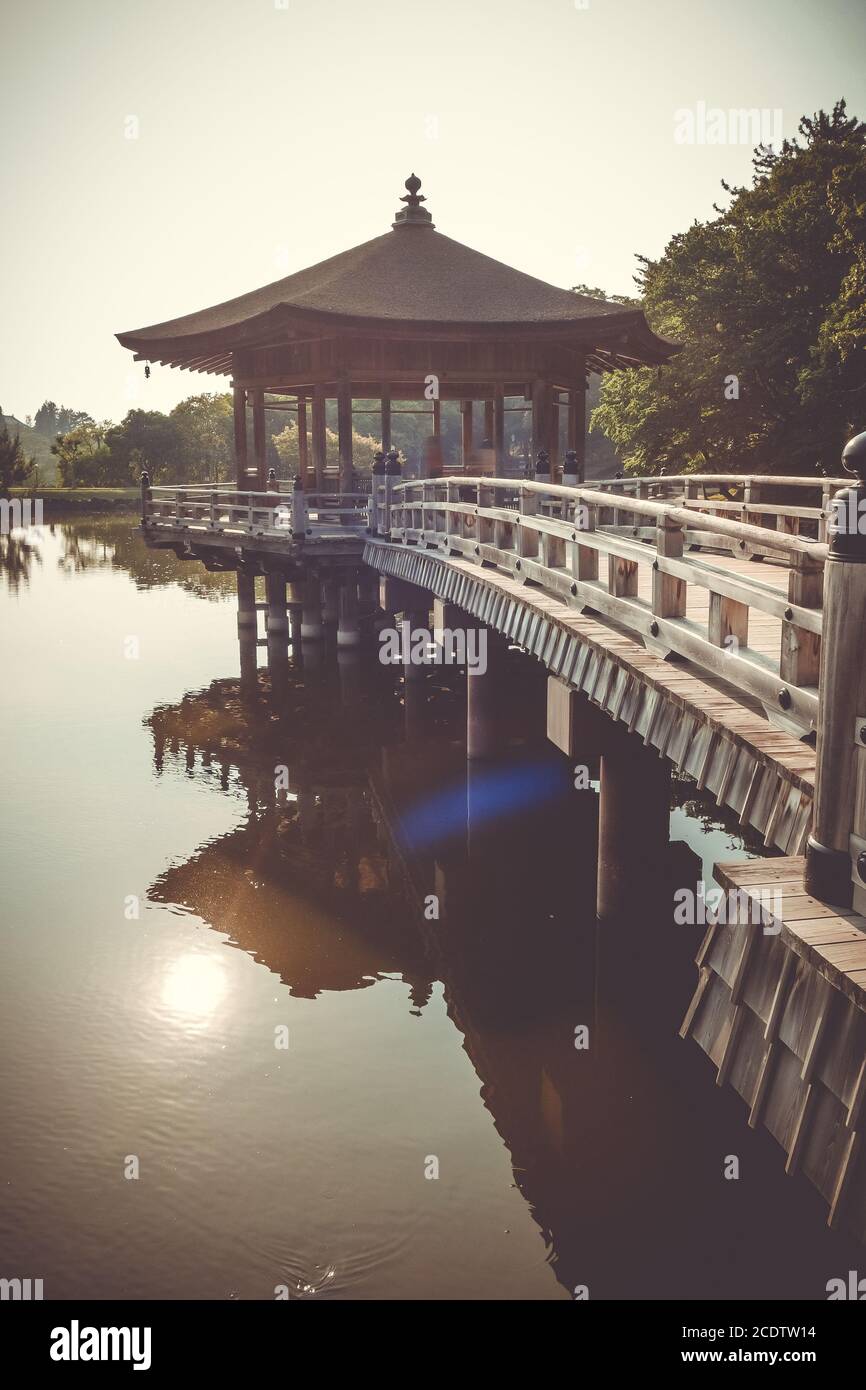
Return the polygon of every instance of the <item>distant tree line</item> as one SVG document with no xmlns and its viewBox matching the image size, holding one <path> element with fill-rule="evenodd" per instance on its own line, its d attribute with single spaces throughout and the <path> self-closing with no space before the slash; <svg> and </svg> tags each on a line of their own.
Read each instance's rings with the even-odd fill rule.
<svg viewBox="0 0 866 1390">
<path fill-rule="evenodd" d="M 233 469 L 233 424 L 231 396 L 227 394 L 201 394 L 182 401 L 168 414 L 155 410 L 131 409 L 119 424 L 96 420 L 80 412 L 76 422 L 67 432 L 58 434 L 51 450 L 57 458 L 60 483 L 66 487 L 106 487 L 131 486 L 145 469 L 154 478 L 190 483 L 229 480 Z"/>
</svg>

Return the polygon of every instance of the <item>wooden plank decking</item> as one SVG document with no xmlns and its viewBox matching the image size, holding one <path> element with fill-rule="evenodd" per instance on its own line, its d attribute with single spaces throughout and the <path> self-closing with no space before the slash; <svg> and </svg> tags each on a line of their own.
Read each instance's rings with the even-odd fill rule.
<svg viewBox="0 0 866 1390">
<path fill-rule="evenodd" d="M 866 1240 L 866 1158 L 861 1127 L 866 1097 L 866 918 L 818 901 L 803 891 L 804 858 L 785 857 L 716 865 L 715 876 L 726 894 L 696 957 L 699 979 L 681 1029 L 682 1035 L 692 1037 L 717 1067 L 717 1083 L 730 1083 L 750 1107 L 749 1125 L 766 1127 L 786 1152 L 786 1172 L 802 1171 L 827 1201 L 829 1225 L 843 1224 L 861 1240 Z"/>
</svg>

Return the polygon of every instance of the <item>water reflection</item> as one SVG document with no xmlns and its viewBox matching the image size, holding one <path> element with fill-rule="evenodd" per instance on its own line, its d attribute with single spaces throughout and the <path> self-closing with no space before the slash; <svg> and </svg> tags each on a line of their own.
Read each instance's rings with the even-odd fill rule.
<svg viewBox="0 0 866 1390">
<path fill-rule="evenodd" d="M 858 1255 L 825 1228 L 823 1203 L 803 1178 L 784 1179 L 779 1151 L 766 1133 L 749 1131 L 738 1097 L 716 1087 L 705 1057 L 676 1034 L 694 985 L 694 941 L 648 898 L 633 921 L 601 929 L 594 918 L 597 794 L 574 789 L 565 762 L 544 742 L 544 675 L 517 653 L 507 669 L 508 759 L 466 775 L 462 680 L 446 668 L 408 686 L 366 654 L 248 644 L 238 654 L 230 577 L 142 547 L 121 517 L 45 527 L 28 550 L 1 548 L 17 590 L 4 615 L 16 659 L 0 692 L 9 740 L 3 772 L 10 815 L 0 847 L 3 881 L 28 887 L 7 897 L 9 928 L 0 934 L 5 994 L 0 1019 L 0 1077 L 10 1117 L 0 1158 L 0 1244 L 15 1267 L 46 1275 L 51 1297 L 271 1297 L 281 1282 L 297 1297 L 567 1298 L 583 1282 L 595 1297 L 822 1297 L 827 1278 L 856 1266 Z M 675 787 L 671 867 L 680 886 L 742 839 L 693 789 Z M 122 1179 L 126 1154 L 141 1155 L 141 1182 Z M 723 1158 L 741 1156 L 741 1182 L 723 1181 Z M 123 636 L 140 635 L 141 659 L 124 660 Z M 442 1162 L 439 1182 L 423 1176 L 429 1154 Z M 287 1028 L 291 1047 L 275 1050 L 275 1030 Z"/>
<path fill-rule="evenodd" d="M 441 981 L 446 1007 L 479 1080 L 479 1095 L 510 1155 L 513 1176 L 544 1241 L 547 1262 L 564 1292 L 590 1280 L 594 1296 L 708 1296 L 723 1291 L 760 1297 L 809 1287 L 803 1242 L 835 1244 L 808 1189 L 783 1184 L 767 1135 L 749 1133 L 733 1096 L 716 1091 L 700 1057 L 677 1039 L 676 1030 L 693 985 L 693 941 L 672 926 L 662 898 L 615 934 L 594 920 L 597 796 L 592 788 L 576 793 L 563 760 L 525 730 L 541 726 L 545 681 L 516 653 L 511 653 L 511 749 L 505 761 L 467 771 L 460 732 L 462 700 L 458 677 L 441 675 L 405 688 L 373 666 L 364 670 L 350 722 L 346 722 L 337 670 L 319 667 L 309 684 L 299 659 L 289 662 L 287 691 L 278 694 L 264 670 L 245 691 L 236 679 L 221 680 L 150 717 L 155 764 L 205 778 L 246 799 L 245 823 L 166 872 L 150 890 L 157 901 L 181 903 L 271 970 L 295 997 L 312 999 L 398 977 L 409 986 L 407 1010 L 419 1017 Z M 735 1143 L 761 1180 L 739 1204 L 728 1201 L 715 1172 Z M 692 826 L 736 840 L 707 800 L 684 785 L 675 790 L 674 805 L 689 800 Z M 698 880 L 701 858 L 681 844 L 672 846 L 668 886 Z M 288 767 L 288 787 L 274 789 L 276 766 Z M 800 1201 L 805 1209 L 792 1236 L 791 1213 Z M 714 1245 L 725 1252 L 721 1269 L 707 1253 Z M 577 1030 L 587 1030 L 589 1049 L 576 1049 Z M 765 1233 L 756 1252 L 754 1223 Z"/>
<path fill-rule="evenodd" d="M 33 567 L 42 563 L 38 537 L 38 533 L 34 530 L 27 531 L 19 530 L 0 535 L 0 570 L 8 590 L 14 594 L 29 583 Z"/>
<path fill-rule="evenodd" d="M 169 1016 L 168 1020 L 186 1028 L 206 1028 L 223 1001 L 227 986 L 225 971 L 221 963 L 209 954 L 189 953 L 182 956 L 166 970 L 160 994 L 160 1002 L 163 1012 Z"/>
</svg>

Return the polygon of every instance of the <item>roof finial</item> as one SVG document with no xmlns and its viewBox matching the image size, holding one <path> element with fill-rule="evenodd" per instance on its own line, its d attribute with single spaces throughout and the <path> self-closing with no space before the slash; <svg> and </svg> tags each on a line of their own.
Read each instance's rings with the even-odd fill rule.
<svg viewBox="0 0 866 1390">
<path fill-rule="evenodd" d="M 393 225 L 394 229 L 408 225 L 421 225 L 433 228 L 431 214 L 421 206 L 427 199 L 417 191 L 421 188 L 421 180 L 413 173 L 406 180 L 404 185 L 408 193 L 399 200 L 406 206 L 397 211 Z"/>
</svg>

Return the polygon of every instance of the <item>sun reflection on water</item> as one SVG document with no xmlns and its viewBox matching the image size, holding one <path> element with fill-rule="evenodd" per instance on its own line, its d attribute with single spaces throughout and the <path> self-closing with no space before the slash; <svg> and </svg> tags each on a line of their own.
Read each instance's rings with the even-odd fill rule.
<svg viewBox="0 0 866 1390">
<path fill-rule="evenodd" d="M 217 1011 L 226 993 L 227 981 L 223 964 L 207 953 L 191 952 L 182 956 L 171 964 L 164 977 L 160 996 L 162 1007 L 184 1026 L 196 1028 L 207 1027 Z"/>
</svg>

